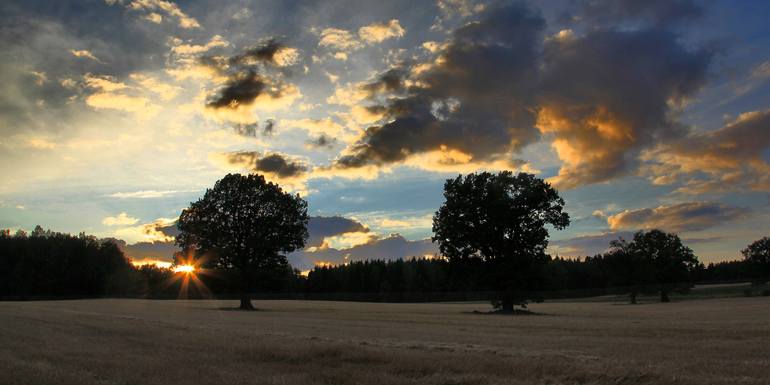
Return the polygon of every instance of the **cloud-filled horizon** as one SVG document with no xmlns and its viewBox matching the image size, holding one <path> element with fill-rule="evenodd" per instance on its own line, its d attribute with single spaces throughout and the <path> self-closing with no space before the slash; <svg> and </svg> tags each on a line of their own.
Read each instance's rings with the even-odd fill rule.
<svg viewBox="0 0 770 385">
<path fill-rule="evenodd" d="M 770 14 L 770 5 L 761 1 L 742 2 L 683 0 L 653 1 L 506 1 L 438 0 L 431 2 L 320 1 L 312 2 L 227 1 L 217 5 L 199 0 L 96 0 L 87 2 L 27 0 L 0 4 L 0 161 L 4 165 L 0 190 L 0 228 L 31 229 L 37 224 L 59 231 L 87 232 L 115 240 L 135 260 L 172 260 L 175 221 L 184 208 L 227 172 L 256 172 L 307 199 L 311 216 L 308 247 L 289 256 L 293 266 L 304 270 L 316 265 L 368 258 L 394 258 L 431 255 L 438 251 L 430 242 L 432 213 L 442 204 L 442 181 L 459 173 L 507 170 L 532 172 L 552 183 L 565 198 L 573 223 L 565 231 L 551 231 L 551 253 L 566 256 L 591 255 L 605 250 L 609 241 L 641 229 L 659 228 L 679 233 L 705 262 L 736 258 L 741 248 L 770 232 L 770 54 L 770 30 L 763 15 Z"/>
</svg>

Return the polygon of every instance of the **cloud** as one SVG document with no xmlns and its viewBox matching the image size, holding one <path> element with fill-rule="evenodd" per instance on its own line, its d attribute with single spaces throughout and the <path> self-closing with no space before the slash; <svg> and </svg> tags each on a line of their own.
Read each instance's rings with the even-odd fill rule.
<svg viewBox="0 0 770 385">
<path fill-rule="evenodd" d="M 122 212 L 115 216 L 109 216 L 104 218 L 102 222 L 104 225 L 111 226 L 117 226 L 132 225 L 138 223 L 139 219 L 128 216 L 126 212 Z"/>
<path fill-rule="evenodd" d="M 369 44 L 379 43 L 385 40 L 393 38 L 399 38 L 405 36 L 406 30 L 402 27 L 397 19 L 393 19 L 386 23 L 373 23 L 369 25 L 361 27 L 358 32 L 360 39 Z"/>
<path fill-rule="evenodd" d="M 81 58 L 87 58 L 95 61 L 100 63 L 104 63 L 89 51 L 87 50 L 76 50 L 72 49 L 74 50 L 70 50 L 73 56 Z"/>
<path fill-rule="evenodd" d="M 253 151 L 243 151 L 225 154 L 226 160 L 231 164 L 247 168 L 255 172 L 262 172 L 275 175 L 280 178 L 285 178 L 296 177 L 307 172 L 307 166 L 301 162 L 290 160 L 284 155 L 276 153 L 262 155 Z"/>
<path fill-rule="evenodd" d="M 747 190 L 770 191 L 770 166 L 765 155 L 770 147 L 770 110 L 746 112 L 718 130 L 701 133 L 695 133 L 674 142 L 663 144 L 646 155 L 651 164 L 646 171 L 653 183 L 663 185 L 683 182 L 683 186 L 677 188 L 678 193 L 697 194 L 735 190 L 743 191 Z"/>
<path fill-rule="evenodd" d="M 140 242 L 129 244 L 121 240 L 117 240 L 116 243 L 123 252 L 126 257 L 130 258 L 132 263 L 136 266 L 140 266 L 148 264 L 163 267 L 169 267 L 173 261 L 174 254 L 181 251 L 174 241 L 162 242 Z"/>
<path fill-rule="evenodd" d="M 226 47 L 231 44 L 220 35 L 214 35 L 207 43 L 202 45 L 186 44 L 181 44 L 175 45 L 171 48 L 171 52 L 178 55 L 196 55 L 204 53 L 209 51 L 212 49 L 220 47 Z"/>
<path fill-rule="evenodd" d="M 244 136 L 253 137 L 257 137 L 258 131 L 260 131 L 260 123 L 235 123 L 233 126 L 235 132 L 240 135 Z M 273 134 L 275 130 L 275 121 L 272 119 L 267 119 L 262 126 L 261 131 L 262 136 L 269 136 Z"/>
<path fill-rule="evenodd" d="M 262 63 L 269 64 L 280 67 L 284 67 L 293 65 L 297 63 L 299 59 L 299 49 L 288 47 L 273 39 L 269 39 L 253 47 L 246 49 L 244 53 L 234 56 L 229 59 L 230 65 L 251 66 Z"/>
<path fill-rule="evenodd" d="M 148 98 L 128 95 L 105 92 L 100 92 L 88 96 L 85 100 L 86 104 L 96 109 L 111 109 L 134 113 L 141 119 L 148 119 L 156 115 L 159 111 L 160 107 L 152 103 Z"/>
<path fill-rule="evenodd" d="M 269 39 L 249 48 L 242 53 L 227 58 L 223 57 L 204 56 L 199 59 L 199 63 L 225 80 L 216 93 L 208 98 L 206 105 L 206 112 L 213 117 L 243 124 L 251 124 L 257 121 L 255 109 L 271 111 L 286 108 L 294 103 L 296 99 L 302 96 L 298 88 L 294 85 L 283 80 L 283 72 L 275 70 L 296 64 L 298 60 L 298 50 L 284 46 L 273 39 Z"/>
<path fill-rule="evenodd" d="M 162 198 L 180 193 L 187 192 L 193 192 L 197 190 L 164 190 L 160 191 L 156 190 L 140 190 L 142 191 L 126 192 L 118 192 L 106 195 L 113 198 L 126 199 L 149 199 Z"/>
<path fill-rule="evenodd" d="M 176 218 L 159 218 L 150 223 L 142 224 L 136 226 L 117 228 L 114 233 L 115 238 L 123 239 L 128 243 L 148 242 L 153 243 L 155 242 L 168 243 L 174 242 L 176 235 L 178 235 L 178 231 L 176 228 Z"/>
<path fill-rule="evenodd" d="M 545 23 L 541 16 L 524 5 L 514 5 L 490 12 L 481 21 L 468 24 L 454 31 L 450 40 L 439 53 L 438 59 L 430 69 L 420 72 L 416 78 L 410 78 L 408 69 L 396 67 L 383 73 L 375 80 L 359 87 L 370 103 L 369 111 L 383 116 L 383 123 L 369 127 L 357 143 L 348 148 L 347 153 L 335 161 L 335 169 L 344 169 L 384 165 L 402 162 L 417 154 L 445 149 L 456 150 L 468 156 L 465 163 L 487 162 L 510 158 L 510 154 L 537 140 L 538 132 L 534 127 L 535 119 L 533 94 L 536 88 L 537 54 Z M 345 102 L 343 95 L 335 95 L 335 101 Z"/>
<path fill-rule="evenodd" d="M 121 90 L 129 88 L 125 83 L 119 81 L 112 76 L 102 75 L 95 75 L 88 73 L 83 76 L 84 82 L 87 87 L 103 91 L 109 92 Z"/>
<path fill-rule="evenodd" d="M 311 268 L 317 264 L 323 262 L 330 264 L 340 264 L 350 261 L 372 259 L 383 259 L 388 260 L 402 258 L 432 256 L 438 253 L 438 248 L 428 239 L 411 241 L 398 234 L 392 234 L 386 237 L 372 239 L 366 243 L 343 249 L 331 248 L 319 249 L 312 251 L 304 250 L 293 253 L 288 256 L 293 266 L 302 270 Z"/>
<path fill-rule="evenodd" d="M 188 15 L 181 10 L 178 5 L 172 2 L 163 0 L 104 0 L 108 5 L 119 4 L 132 11 L 143 12 L 144 14 L 143 18 L 155 23 L 160 23 L 163 18 L 160 13 L 164 14 L 170 18 L 176 19 L 180 28 L 187 29 L 201 28 L 199 22 L 194 18 Z"/>
<path fill-rule="evenodd" d="M 305 183 L 310 175 L 310 167 L 303 161 L 292 159 L 283 154 L 277 153 L 267 153 L 261 154 L 255 151 L 241 151 L 237 152 L 217 153 L 210 154 L 210 160 L 217 165 L 225 169 L 234 170 L 246 170 L 249 172 L 263 174 L 267 180 L 280 184 L 285 189 L 298 192 L 304 195 L 308 193 Z"/>
<path fill-rule="evenodd" d="M 688 202 L 673 205 L 664 205 L 654 208 L 647 208 L 628 210 L 607 217 L 607 222 L 611 230 L 628 229 L 634 230 L 641 229 L 651 229 L 656 228 L 674 232 L 699 231 L 749 216 L 749 209 L 732 206 L 716 202 Z"/>
<path fill-rule="evenodd" d="M 673 107 L 683 105 L 705 82 L 711 53 L 703 50 L 689 51 L 677 41 L 677 36 L 662 30 L 646 29 L 625 31 L 613 30 L 595 30 L 581 37 L 547 40 L 545 46 L 541 88 L 539 92 L 538 121 L 537 125 L 542 134 L 552 138 L 552 146 L 563 163 L 558 175 L 549 181 L 562 188 L 571 188 L 587 184 L 602 182 L 637 171 L 639 152 L 660 142 L 683 136 L 687 130 L 673 118 Z"/>
<path fill-rule="evenodd" d="M 368 227 L 353 219 L 337 216 L 332 216 L 328 217 L 322 216 L 310 216 L 308 223 L 308 229 L 309 237 L 306 243 L 306 247 L 320 247 L 324 243 L 324 239 L 330 237 L 337 236 L 348 233 L 362 233 L 369 232 Z"/>
<path fill-rule="evenodd" d="M 285 119 L 280 121 L 281 126 L 288 128 L 297 128 L 302 129 L 308 132 L 308 134 L 315 135 L 320 135 L 325 134 L 335 138 L 342 136 L 345 131 L 345 127 L 329 118 L 319 119 L 313 119 L 303 118 L 301 119 Z"/>
<path fill-rule="evenodd" d="M 476 13 L 483 11 L 485 8 L 484 4 L 479 3 L 469 0 L 438 0 L 437 5 L 441 13 L 446 17 L 460 16 L 461 17 L 468 17 Z"/>
<path fill-rule="evenodd" d="M 335 28 L 325 28 L 320 33 L 319 46 L 331 48 L 343 52 L 348 52 L 363 48 L 363 44 L 355 38 L 356 37 L 347 30 Z"/>
<path fill-rule="evenodd" d="M 139 73 L 134 73 L 129 76 L 131 80 L 135 81 L 138 84 L 144 89 L 153 93 L 160 97 L 162 100 L 167 101 L 174 99 L 182 90 L 181 88 L 162 81 L 155 77 Z"/>
<path fill-rule="evenodd" d="M 323 148 L 330 149 L 335 146 L 337 142 L 336 138 L 329 138 L 326 134 L 322 134 L 317 137 L 309 140 L 308 140 L 307 144 L 309 148 Z"/>
<path fill-rule="evenodd" d="M 429 213 L 421 216 L 413 217 L 391 218 L 387 217 L 376 220 L 377 227 L 388 229 L 407 229 L 424 228 L 431 229 L 433 222 L 433 214 Z"/>
<path fill-rule="evenodd" d="M 569 257 L 592 256 L 608 251 L 610 242 L 619 238 L 630 239 L 633 237 L 634 233 L 630 231 L 613 231 L 597 234 L 583 235 L 566 239 L 558 240 L 553 240 L 549 242 L 548 251 L 551 254 L 563 257 Z"/>
<path fill-rule="evenodd" d="M 257 97 L 264 92 L 267 86 L 267 81 L 254 71 L 248 71 L 239 73 L 232 77 L 219 92 L 219 93 L 208 101 L 206 106 L 212 108 L 228 108 L 235 109 L 242 105 L 249 105 L 253 104 Z"/>
</svg>

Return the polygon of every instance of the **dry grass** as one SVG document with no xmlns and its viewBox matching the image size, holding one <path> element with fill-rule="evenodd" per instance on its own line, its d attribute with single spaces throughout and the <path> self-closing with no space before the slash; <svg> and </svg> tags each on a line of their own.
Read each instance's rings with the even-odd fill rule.
<svg viewBox="0 0 770 385">
<path fill-rule="evenodd" d="M 770 384 L 770 297 L 701 300 L 664 304 L 625 305 L 600 302 L 535 304 L 530 308 L 544 316 L 515 316 L 472 314 L 472 310 L 488 310 L 487 304 L 386 304 L 290 301 L 255 301 L 261 312 L 224 311 L 221 307 L 237 305 L 233 302 L 203 301 L 99 300 L 0 303 L 0 384 L 417 384 Z"/>
</svg>

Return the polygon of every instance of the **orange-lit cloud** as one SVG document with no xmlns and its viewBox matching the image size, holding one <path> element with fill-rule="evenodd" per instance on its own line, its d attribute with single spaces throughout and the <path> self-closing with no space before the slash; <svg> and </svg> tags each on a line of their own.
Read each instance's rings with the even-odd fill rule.
<svg viewBox="0 0 770 385">
<path fill-rule="evenodd" d="M 676 191 L 688 194 L 697 194 L 744 189 L 762 191 L 770 191 L 770 166 L 763 156 L 770 147 L 770 110 L 745 113 L 723 127 L 715 131 L 691 135 L 680 140 L 667 144 L 661 144 L 659 148 L 647 154 L 647 158 L 652 164 L 645 170 L 654 184 L 665 185 L 680 182 L 684 183 Z"/>
<path fill-rule="evenodd" d="M 393 19 L 385 23 L 373 23 L 369 25 L 361 27 L 358 32 L 360 39 L 369 44 L 378 43 L 391 38 L 396 38 L 403 37 L 407 31 L 402 27 L 397 19 Z"/>
<path fill-rule="evenodd" d="M 614 215 L 607 217 L 607 223 L 612 231 L 624 229 L 628 230 L 649 229 L 655 228 L 673 232 L 696 231 L 723 224 L 746 217 L 749 213 L 747 209 L 714 202 L 688 202 L 672 205 L 664 205 L 654 208 L 647 208 L 622 211 Z"/>
</svg>

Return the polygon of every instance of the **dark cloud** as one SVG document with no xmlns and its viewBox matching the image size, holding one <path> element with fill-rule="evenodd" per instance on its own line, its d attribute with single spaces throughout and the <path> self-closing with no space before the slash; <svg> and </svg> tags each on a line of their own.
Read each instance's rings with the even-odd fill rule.
<svg viewBox="0 0 770 385">
<path fill-rule="evenodd" d="M 172 237 L 176 237 L 180 232 L 178 228 L 177 229 L 177 224 L 175 220 L 173 223 L 167 225 L 157 224 L 156 223 L 155 230 L 160 232 L 164 234 L 166 236 Z"/>
<path fill-rule="evenodd" d="M 630 210 L 626 210 L 607 218 L 607 222 L 612 230 L 626 229 L 635 230 L 656 228 L 674 232 L 697 231 L 720 225 L 739 219 L 747 217 L 750 213 L 747 208 L 731 206 L 726 204 L 715 202 L 687 202 L 672 205 Z"/>
<path fill-rule="evenodd" d="M 235 66 L 252 65 L 259 63 L 271 64 L 276 65 L 276 54 L 282 49 L 288 48 L 274 39 L 268 39 L 268 40 L 248 49 L 244 53 L 231 57 L 229 60 L 230 64 Z"/>
<path fill-rule="evenodd" d="M 271 119 L 267 119 L 264 124 L 263 126 L 262 133 L 264 136 L 269 136 L 273 134 L 275 129 L 275 120 Z"/>
<path fill-rule="evenodd" d="M 322 134 L 316 138 L 309 140 L 308 144 L 313 147 L 324 148 L 332 148 L 337 142 L 336 138 L 331 138 L 324 134 Z"/>
<path fill-rule="evenodd" d="M 250 151 L 242 151 L 240 152 L 228 153 L 224 154 L 227 162 L 233 165 L 241 166 L 249 169 L 254 172 L 263 172 L 272 174 L 280 178 L 289 178 L 301 176 L 308 171 L 307 165 L 299 162 L 287 159 L 284 155 L 277 153 L 268 154 L 261 156 L 258 152 Z"/>
<path fill-rule="evenodd" d="M 545 23 L 538 13 L 520 3 L 501 8 L 490 8 L 482 20 L 459 27 L 439 52 L 436 62 L 397 66 L 361 87 L 370 96 L 365 100 L 367 112 L 383 115 L 383 124 L 368 127 L 360 141 L 349 147 L 347 154 L 337 159 L 335 166 L 342 169 L 401 162 L 413 155 L 444 149 L 456 150 L 466 155 L 463 161 L 467 163 L 513 159 L 513 154 L 542 137 L 552 142 L 563 164 L 558 176 L 551 180 L 564 189 L 602 182 L 638 171 L 640 152 L 662 142 L 687 135 L 687 128 L 676 120 L 675 112 L 705 84 L 712 55 L 710 50 L 686 48 L 674 32 L 652 26 L 632 29 L 596 28 L 576 37 L 572 32 L 544 39 Z M 655 12 L 663 12 L 664 4 L 653 6 Z"/>
<path fill-rule="evenodd" d="M 573 5 L 562 17 L 562 21 L 581 23 L 587 23 L 593 25 L 614 25 L 623 23 L 656 25 L 661 26 L 669 26 L 675 23 L 700 17 L 704 12 L 704 8 L 697 2 L 693 0 L 577 0 Z"/>
<path fill-rule="evenodd" d="M 290 73 L 289 68 L 293 65 L 298 54 L 296 49 L 289 48 L 273 39 L 269 39 L 253 47 L 245 49 L 242 53 L 228 57 L 204 55 L 198 59 L 199 63 L 216 71 L 219 75 L 227 79 L 215 94 L 209 97 L 206 106 L 211 109 L 225 111 L 239 111 L 241 107 L 254 105 L 259 100 L 274 102 L 286 97 L 285 101 L 291 103 L 293 99 L 292 95 L 297 95 L 298 91 L 296 87 L 284 80 Z M 267 121 L 264 126 L 264 134 L 271 134 L 274 122 Z M 241 116 L 233 119 L 242 123 L 247 117 Z M 266 95 L 267 99 L 259 98 Z"/>
<path fill-rule="evenodd" d="M 256 137 L 259 131 L 260 125 L 259 123 L 238 123 L 233 125 L 233 128 L 236 133 L 243 136 Z M 261 132 L 263 136 L 270 136 L 274 133 L 275 125 L 275 120 L 271 119 L 267 119 L 262 126 Z"/>
<path fill-rule="evenodd" d="M 207 107 L 214 108 L 235 108 L 242 105 L 251 105 L 257 97 L 265 91 L 267 85 L 265 79 L 252 70 L 238 73 L 231 77 L 217 95 L 212 98 L 207 104 Z"/>
<path fill-rule="evenodd" d="M 653 29 L 622 31 L 609 29 L 592 31 L 581 37 L 551 38 L 545 45 L 541 87 L 539 91 L 539 117 L 538 126 L 542 132 L 555 138 L 554 146 L 564 164 L 555 180 L 559 186 L 566 188 L 606 181 L 629 173 L 637 169 L 639 152 L 662 141 L 684 136 L 686 128 L 674 119 L 671 105 L 683 103 L 705 84 L 712 52 L 705 50 L 689 50 L 679 43 L 676 35 L 665 30 Z"/>
<path fill-rule="evenodd" d="M 366 84 L 362 86 L 362 89 L 368 93 L 371 97 L 384 92 L 400 92 L 405 90 L 404 80 L 408 74 L 403 68 L 394 68 L 388 70 L 382 74 L 379 75 L 375 81 Z"/>
<path fill-rule="evenodd" d="M 371 231 L 366 226 L 355 220 L 339 216 L 324 217 L 322 216 L 310 216 L 308 223 L 308 229 L 309 237 L 306 243 L 306 247 L 317 247 L 322 245 L 324 238 L 352 232 L 367 232 Z"/>
<path fill-rule="evenodd" d="M 474 161 L 496 159 L 513 150 L 517 150 L 537 139 L 538 134 L 534 127 L 535 118 L 532 94 L 537 82 L 536 77 L 538 50 L 545 22 L 537 12 L 520 4 L 490 11 L 481 22 L 468 24 L 456 30 L 440 56 L 442 61 L 412 78 L 411 86 L 404 88 L 407 71 L 397 68 L 387 71 L 375 81 L 364 86 L 363 90 L 370 93 L 370 99 L 385 98 L 385 103 L 370 107 L 373 111 L 384 113 L 388 123 L 369 127 L 361 141 L 351 148 L 352 154 L 341 157 L 335 165 L 341 168 L 358 167 L 370 164 L 383 164 L 401 161 L 413 154 L 449 147 L 471 155 Z M 386 97 L 397 92 L 397 97 Z"/>
<path fill-rule="evenodd" d="M 253 137 L 257 137 L 257 131 L 259 127 L 259 123 L 238 123 L 233 125 L 233 128 L 236 133 L 243 136 Z"/>
</svg>

